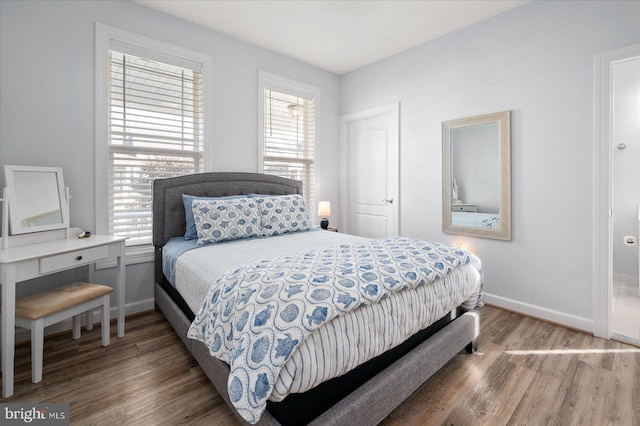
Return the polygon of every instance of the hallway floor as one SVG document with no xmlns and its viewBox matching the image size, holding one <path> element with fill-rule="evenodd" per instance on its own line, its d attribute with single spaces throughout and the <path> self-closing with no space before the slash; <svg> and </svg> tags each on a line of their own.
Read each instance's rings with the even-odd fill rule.
<svg viewBox="0 0 640 426">
<path fill-rule="evenodd" d="M 639 290 L 637 286 L 632 286 L 614 281 L 613 286 L 613 325 L 612 323 L 613 338 L 640 346 L 640 303 Z"/>
</svg>

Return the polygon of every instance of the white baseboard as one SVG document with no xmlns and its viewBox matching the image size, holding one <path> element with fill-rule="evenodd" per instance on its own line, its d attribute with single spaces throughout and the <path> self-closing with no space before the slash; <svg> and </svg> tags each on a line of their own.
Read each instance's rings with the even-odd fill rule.
<svg viewBox="0 0 640 426">
<path fill-rule="evenodd" d="M 125 304 L 125 315 L 129 315 L 147 311 L 154 309 L 155 302 L 153 298 L 150 299 L 139 301 L 133 303 Z M 69 331 L 72 329 L 72 325 L 71 318 L 68 319 L 45 328 L 45 335 Z M 30 330 L 17 327 L 16 330 L 16 343 L 22 342 L 30 340 Z M 94 324 L 99 324 L 101 319 L 100 316 L 100 312 L 97 308 L 93 313 Z M 117 309 L 115 306 L 111 306 L 110 313 L 111 320 L 117 317 Z M 83 316 L 82 326 L 85 327 L 85 320 Z"/>
<path fill-rule="evenodd" d="M 613 281 L 616 282 L 621 285 L 634 287 L 638 287 L 639 283 L 639 281 L 638 276 L 634 276 L 620 273 L 615 273 L 614 271 L 613 276 Z"/>
<path fill-rule="evenodd" d="M 523 302 L 486 293 L 485 298 L 486 303 L 498 307 L 513 311 L 561 325 L 587 332 L 593 335 L 594 323 L 593 319 L 581 317 Z"/>
</svg>

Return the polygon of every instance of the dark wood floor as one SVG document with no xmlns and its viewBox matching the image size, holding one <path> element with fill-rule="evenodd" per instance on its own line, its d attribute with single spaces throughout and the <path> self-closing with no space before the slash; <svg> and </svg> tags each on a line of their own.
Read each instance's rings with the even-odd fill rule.
<svg viewBox="0 0 640 426">
<path fill-rule="evenodd" d="M 640 348 L 598 338 L 492 307 L 481 308 L 481 333 L 478 352 L 473 355 L 459 354 L 384 420 L 386 426 L 413 425 L 640 425 Z M 16 378 L 15 395 L 0 402 L 57 402 L 70 404 L 71 424 L 78 425 L 236 425 L 237 421 L 160 313 L 149 313 L 127 319 L 126 336 L 117 339 L 113 325 L 111 343 L 106 349 L 100 345 L 100 326 L 84 332 L 81 340 L 73 341 L 70 333 L 45 338 L 43 382 L 31 384 L 29 344 L 19 345 L 16 352 Z"/>
</svg>

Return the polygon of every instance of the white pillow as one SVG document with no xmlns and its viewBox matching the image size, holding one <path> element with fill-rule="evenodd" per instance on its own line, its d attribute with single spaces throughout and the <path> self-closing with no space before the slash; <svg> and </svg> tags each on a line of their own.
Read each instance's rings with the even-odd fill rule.
<svg viewBox="0 0 640 426">
<path fill-rule="evenodd" d="M 270 236 L 309 229 L 310 223 L 304 198 L 298 194 L 290 195 L 259 198 L 255 198 L 259 204 L 261 220 L 262 234 L 265 236 Z"/>
<path fill-rule="evenodd" d="M 191 203 L 198 237 L 198 244 L 216 243 L 224 241 L 260 236 L 262 232 L 258 205 L 255 200 L 247 198 L 225 200 L 204 200 L 196 199 Z"/>
</svg>

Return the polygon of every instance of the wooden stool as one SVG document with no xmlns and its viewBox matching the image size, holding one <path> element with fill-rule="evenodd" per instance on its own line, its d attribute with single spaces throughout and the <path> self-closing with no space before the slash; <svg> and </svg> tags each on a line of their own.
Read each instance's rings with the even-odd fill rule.
<svg viewBox="0 0 640 426">
<path fill-rule="evenodd" d="M 110 294 L 114 290 L 109 286 L 80 282 L 76 282 L 71 284 L 49 290 L 15 300 L 15 321 L 17 326 L 31 330 L 32 374 L 32 383 L 39 383 L 42 379 L 44 328 L 50 325 L 72 317 L 73 339 L 78 339 L 81 334 L 81 314 L 88 311 L 88 327 L 92 327 L 93 323 L 91 310 L 101 306 L 101 316 L 102 346 L 108 346 L 110 333 Z"/>
</svg>

